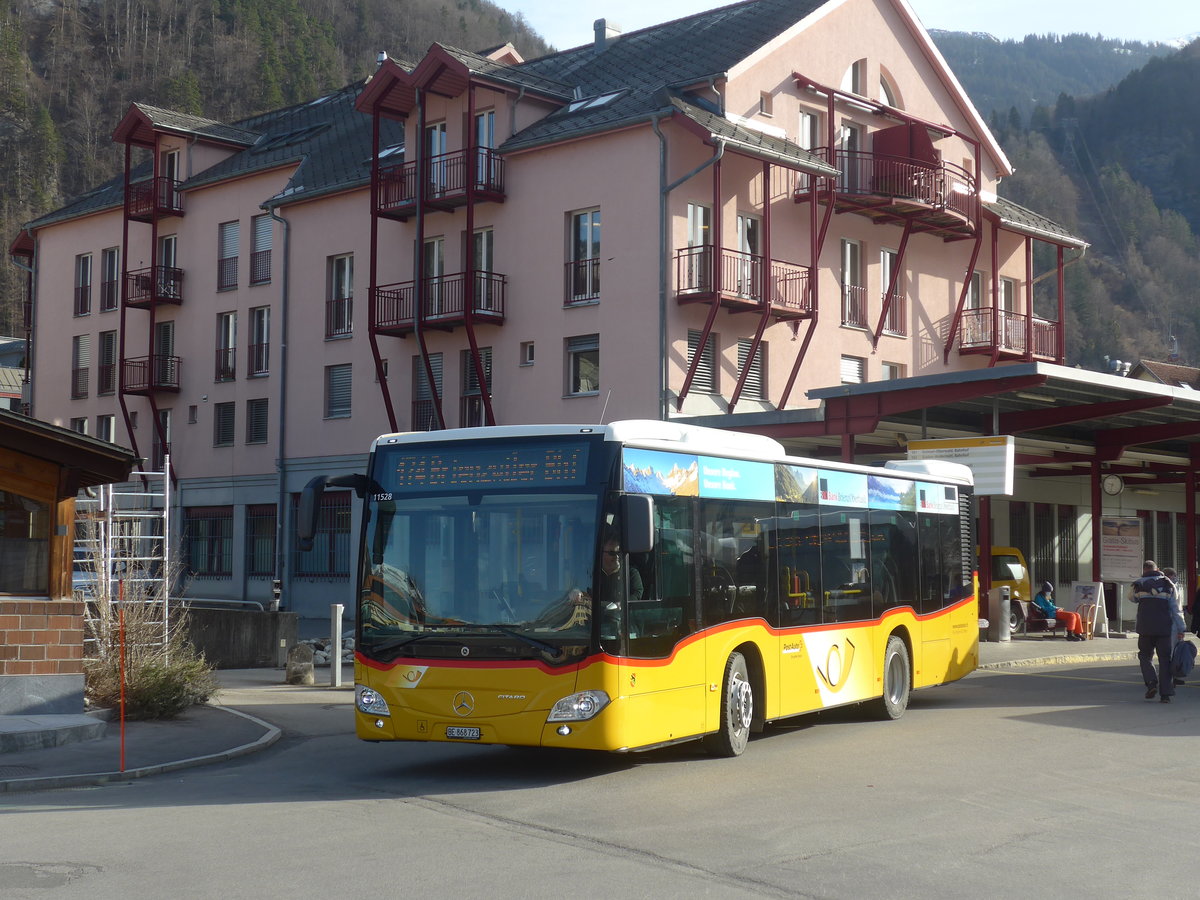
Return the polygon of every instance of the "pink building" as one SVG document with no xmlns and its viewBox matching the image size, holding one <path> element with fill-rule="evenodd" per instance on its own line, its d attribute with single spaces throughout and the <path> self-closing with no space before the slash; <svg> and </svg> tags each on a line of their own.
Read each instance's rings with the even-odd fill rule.
<svg viewBox="0 0 1200 900">
<path fill-rule="evenodd" d="M 418 62 L 383 61 L 370 79 L 306 104 L 227 125 L 133 103 L 113 134 L 127 149 L 124 175 L 33 223 L 11 244 L 14 256 L 30 269 L 34 415 L 130 447 L 153 463 L 169 450 L 193 596 L 268 599 L 273 578 L 282 580 L 285 606 L 317 618 L 342 595 L 352 559 L 349 494 L 328 494 L 324 538 L 310 554 L 296 552 L 289 521 L 297 492 L 312 475 L 357 470 L 371 438 L 384 431 L 535 422 L 593 422 L 620 418 L 727 417 L 815 407 L 806 392 L 833 385 L 976 370 L 1011 362 L 1063 362 L 1063 261 L 1085 245 L 1052 221 L 995 196 L 1011 165 L 904 0 L 753 0 L 624 35 L 597 21 L 595 43 L 525 63 L 509 46 L 482 55 L 435 44 Z"/>
</svg>

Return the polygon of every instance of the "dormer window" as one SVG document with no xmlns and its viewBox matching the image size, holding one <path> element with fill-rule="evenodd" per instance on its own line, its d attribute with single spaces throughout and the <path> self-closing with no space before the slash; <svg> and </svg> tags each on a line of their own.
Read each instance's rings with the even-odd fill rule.
<svg viewBox="0 0 1200 900">
<path fill-rule="evenodd" d="M 579 110 L 599 108 L 610 103 L 623 94 L 625 90 L 619 90 L 573 101 L 567 107 L 567 112 L 574 112 Z"/>
</svg>

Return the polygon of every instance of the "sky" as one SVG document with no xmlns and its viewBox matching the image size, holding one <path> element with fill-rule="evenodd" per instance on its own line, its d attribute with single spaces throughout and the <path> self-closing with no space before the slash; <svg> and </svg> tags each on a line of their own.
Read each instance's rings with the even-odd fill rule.
<svg viewBox="0 0 1200 900">
<path fill-rule="evenodd" d="M 1001 3 L 978 0 L 908 0 L 927 29 L 990 33 L 1000 39 L 1019 39 L 1030 33 L 1084 33 L 1125 40 L 1173 42 L 1200 34 L 1200 4 L 1193 0 L 1142 0 L 1133 4 L 1127 0 L 1005 0 Z M 498 4 L 512 12 L 522 12 L 530 25 L 557 49 L 565 49 L 592 41 L 592 23 L 603 16 L 627 32 L 724 5 L 731 0 L 543 0 L 500 0 Z"/>
</svg>

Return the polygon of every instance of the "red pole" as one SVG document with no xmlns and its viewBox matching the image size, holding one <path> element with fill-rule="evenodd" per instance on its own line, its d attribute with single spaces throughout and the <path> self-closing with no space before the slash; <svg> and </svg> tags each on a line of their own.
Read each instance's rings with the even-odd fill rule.
<svg viewBox="0 0 1200 900">
<path fill-rule="evenodd" d="M 124 584 L 122 578 L 118 583 L 118 595 L 119 643 L 119 682 L 120 686 L 119 707 L 120 730 L 119 771 L 125 772 L 125 714 L 126 710 L 125 689 L 125 639 L 123 607 L 124 593 Z"/>
</svg>

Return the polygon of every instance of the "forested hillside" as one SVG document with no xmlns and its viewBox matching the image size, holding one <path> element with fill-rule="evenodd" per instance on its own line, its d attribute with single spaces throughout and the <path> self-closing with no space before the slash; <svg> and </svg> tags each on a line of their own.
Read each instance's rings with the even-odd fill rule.
<svg viewBox="0 0 1200 900">
<path fill-rule="evenodd" d="M 1088 97 L 1105 91 L 1154 58 L 1170 55 L 1176 51 L 1169 45 L 1122 41 L 1084 34 L 1046 35 L 1031 34 L 1020 40 L 999 40 L 989 35 L 933 30 L 931 37 L 970 96 L 977 109 L 985 118 L 1015 110 L 1019 117 L 1027 119 L 1037 105 L 1052 107 L 1061 93 L 1076 97 Z"/>
<path fill-rule="evenodd" d="M 9 0 L 0 14 L 0 232 L 6 249 L 23 224 L 120 171 L 122 157 L 110 134 L 133 100 L 229 121 L 312 98 L 368 75 L 381 49 L 398 58 L 419 58 L 434 40 L 477 51 L 510 41 L 529 59 L 550 50 L 519 14 L 513 15 L 486 0 L 89 0 Z M 0 335 L 19 334 L 23 273 L 7 262 L 0 267 Z"/>
</svg>

